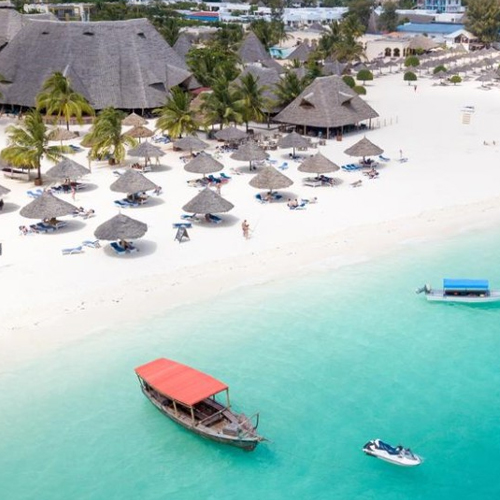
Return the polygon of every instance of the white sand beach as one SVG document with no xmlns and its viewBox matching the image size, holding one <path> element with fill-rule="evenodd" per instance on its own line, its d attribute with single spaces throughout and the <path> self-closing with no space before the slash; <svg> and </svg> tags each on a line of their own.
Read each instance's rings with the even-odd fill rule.
<svg viewBox="0 0 500 500">
<path fill-rule="evenodd" d="M 416 92 L 399 74 L 379 76 L 367 86 L 366 100 L 380 115 L 380 128 L 344 136 L 342 141 L 330 140 L 318 150 L 340 166 L 355 161 L 342 152 L 364 136 L 382 148 L 391 161 L 381 164 L 379 178 L 371 180 L 359 172 L 337 172 L 334 176 L 343 182 L 335 187 L 303 187 L 301 180 L 307 175 L 297 171 L 298 162 L 288 160 L 289 150 L 272 151 L 270 155 L 280 163 L 287 161 L 290 167 L 283 172 L 295 182 L 284 194 L 284 198 L 318 198 L 318 202 L 292 212 L 284 203 L 259 204 L 254 197 L 259 191 L 247 185 L 251 177 L 245 164 L 223 155 L 224 172 L 233 178 L 222 187 L 221 195 L 236 206 L 219 225 L 200 223 L 189 229 L 190 241 L 177 243 L 172 223 L 180 221 L 181 209 L 199 191 L 185 182 L 197 176 L 184 171 L 180 153 L 171 151 L 171 146 L 161 146 L 167 153 L 160 167 L 145 175 L 163 188 L 163 193 L 139 208 L 126 209 L 121 212 L 148 224 L 148 233 L 136 243 L 141 251 L 127 256 L 115 256 L 104 240 L 100 249 L 85 248 L 84 254 L 62 255 L 62 249 L 80 245 L 82 241 L 92 239 L 95 228 L 119 212 L 112 201 L 122 197 L 108 188 L 117 179 L 105 162 L 92 164 L 92 173 L 84 179 L 91 188 L 77 192 L 75 202 L 68 193 L 59 196 L 75 205 L 95 209 L 96 216 L 87 220 L 68 217 L 68 227 L 50 234 L 19 235 L 19 226 L 37 222 L 21 217 L 18 210 L 32 200 L 25 194 L 34 184 L 1 177 L 0 184 L 11 189 L 0 217 L 0 240 L 4 251 L 0 257 L 1 309 L 0 362 L 4 369 L 107 327 L 117 328 L 124 322 L 129 324 L 187 302 L 207 299 L 237 288 L 303 272 L 312 272 L 358 262 L 393 250 L 405 242 L 420 242 L 446 237 L 462 231 L 491 226 L 500 221 L 500 168 L 499 164 L 500 138 L 496 122 L 500 111 L 500 89 L 482 90 L 479 82 L 468 82 L 452 87 L 435 86 L 435 79 L 419 79 Z M 4 117 L 0 118 L 0 148 L 6 145 L 5 127 L 17 121 Z M 474 106 L 470 124 L 462 124 L 463 106 Z M 251 239 L 242 238 L 241 221 L 247 219 L 251 228 Z M 87 166 L 86 151 L 72 157 Z M 232 175 L 230 168 L 241 168 L 245 173 Z M 362 185 L 354 189 L 350 184 L 362 178 Z M 208 152 L 213 152 L 217 143 L 210 141 Z M 400 149 L 408 161 L 400 164 Z M 316 154 L 311 149 L 303 155 Z"/>
</svg>

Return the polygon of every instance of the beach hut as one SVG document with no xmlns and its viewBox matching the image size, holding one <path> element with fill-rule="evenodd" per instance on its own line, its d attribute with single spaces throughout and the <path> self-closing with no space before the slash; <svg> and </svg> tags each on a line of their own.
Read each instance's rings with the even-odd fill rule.
<svg viewBox="0 0 500 500">
<path fill-rule="evenodd" d="M 233 126 L 229 126 L 215 133 L 215 137 L 220 140 L 227 142 L 234 142 L 239 141 L 247 137 L 247 133 Z"/>
<path fill-rule="evenodd" d="M 252 141 L 244 144 L 239 147 L 235 152 L 231 154 L 231 158 L 240 161 L 249 161 L 249 170 L 256 169 L 256 167 L 253 167 L 252 162 L 257 161 L 261 161 L 266 160 L 269 156 L 258 144 Z"/>
<path fill-rule="evenodd" d="M 200 174 L 204 175 L 217 172 L 223 169 L 223 164 L 213 158 L 209 153 L 201 152 L 184 166 L 184 169 L 188 172 Z"/>
<path fill-rule="evenodd" d="M 384 150 L 374 144 L 365 137 L 343 152 L 349 156 L 362 157 L 364 162 L 366 156 L 377 156 L 383 154 Z"/>
<path fill-rule="evenodd" d="M 193 214 L 204 214 L 206 222 L 215 222 L 213 223 L 221 222 L 221 219 L 212 214 L 225 213 L 231 210 L 234 206 L 231 202 L 227 201 L 218 194 L 207 187 L 199 193 L 190 201 L 185 205 L 182 208 L 185 212 Z"/>
<path fill-rule="evenodd" d="M 250 180 L 249 183 L 254 188 L 267 190 L 271 193 L 276 190 L 286 188 L 292 185 L 293 181 L 273 167 L 263 167 L 261 171 Z"/>
<path fill-rule="evenodd" d="M 143 126 L 147 124 L 147 120 L 133 112 L 126 117 L 122 120 L 122 125 L 125 126 L 133 126 L 131 127 Z"/>
<path fill-rule="evenodd" d="M 293 148 L 293 155 L 295 158 L 295 148 L 309 148 L 310 144 L 309 140 L 301 135 L 294 131 L 278 140 L 278 147 L 285 149 L 289 148 Z"/>
<path fill-rule="evenodd" d="M 111 241 L 111 248 L 118 254 L 123 254 L 137 251 L 137 248 L 128 241 L 140 238 L 146 234 L 148 228 L 146 223 L 131 218 L 122 214 L 118 214 L 112 218 L 97 227 L 94 232 L 94 236 L 101 240 Z"/>
<path fill-rule="evenodd" d="M 156 158 L 156 164 L 159 164 L 159 158 L 164 156 L 165 154 L 159 147 L 154 145 L 147 141 L 143 142 L 145 143 L 141 143 L 137 146 L 129 150 L 128 150 L 127 154 L 132 157 L 144 158 L 145 162 L 144 167 L 146 167 L 151 158 Z"/>
<path fill-rule="evenodd" d="M 275 121 L 290 124 L 303 126 L 305 134 L 308 127 L 326 129 L 328 139 L 331 129 L 336 129 L 341 134 L 345 126 L 357 125 L 361 122 L 379 116 L 377 112 L 364 101 L 338 76 L 317 77 L 302 93 L 275 117 Z"/>
<path fill-rule="evenodd" d="M 205 142 L 198 138 L 194 136 L 187 136 L 177 140 L 173 144 L 173 148 L 180 150 L 193 152 L 194 151 L 202 151 L 208 147 L 209 145 Z"/>
</svg>

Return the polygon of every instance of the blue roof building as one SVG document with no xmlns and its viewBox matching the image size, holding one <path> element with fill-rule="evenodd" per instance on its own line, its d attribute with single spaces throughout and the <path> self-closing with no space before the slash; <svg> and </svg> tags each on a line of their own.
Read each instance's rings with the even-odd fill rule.
<svg viewBox="0 0 500 500">
<path fill-rule="evenodd" d="M 436 38 L 440 38 L 450 34 L 456 31 L 464 28 L 464 24 L 454 23 L 439 23 L 434 22 L 430 23 L 407 23 L 397 27 L 397 31 L 399 32 L 411 34 L 426 34 L 431 37 Z"/>
</svg>

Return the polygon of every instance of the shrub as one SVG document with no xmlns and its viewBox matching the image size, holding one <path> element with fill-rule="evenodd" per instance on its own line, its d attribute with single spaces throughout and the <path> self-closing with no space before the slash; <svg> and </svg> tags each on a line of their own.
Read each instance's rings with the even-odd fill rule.
<svg viewBox="0 0 500 500">
<path fill-rule="evenodd" d="M 458 75 L 454 75 L 448 80 L 455 85 L 462 82 L 462 78 Z"/>
<path fill-rule="evenodd" d="M 405 67 L 416 67 L 420 65 L 420 62 L 418 57 L 416 56 L 408 56 L 405 61 L 404 63 Z"/>
<path fill-rule="evenodd" d="M 446 72 L 447 70 L 447 68 L 443 65 L 439 65 L 433 69 L 433 74 L 437 74 L 441 72 Z"/>
<path fill-rule="evenodd" d="M 366 81 L 372 81 L 373 79 L 373 74 L 367 69 L 363 69 L 358 72 L 356 77 L 357 79 L 358 80 L 363 82 L 364 85 Z"/>
<path fill-rule="evenodd" d="M 354 78 L 348 75 L 346 75 L 342 77 L 342 78 L 345 84 L 346 83 L 350 88 L 354 88 L 356 84 Z"/>
<path fill-rule="evenodd" d="M 416 81 L 417 79 L 417 78 L 416 74 L 410 71 L 406 71 L 404 75 L 404 81 L 408 81 L 408 85 L 410 85 L 410 82 Z"/>
<path fill-rule="evenodd" d="M 366 95 L 367 91 L 365 87 L 363 86 L 357 85 L 353 87 L 353 90 L 359 95 Z"/>
</svg>

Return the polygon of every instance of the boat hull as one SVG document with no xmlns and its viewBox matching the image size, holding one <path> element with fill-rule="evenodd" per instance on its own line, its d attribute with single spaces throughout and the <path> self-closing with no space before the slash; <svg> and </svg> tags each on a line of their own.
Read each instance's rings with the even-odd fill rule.
<svg viewBox="0 0 500 500">
<path fill-rule="evenodd" d="M 406 467 L 412 467 L 420 465 L 422 462 L 418 456 L 416 460 L 411 460 L 409 459 L 396 457 L 394 458 L 390 455 L 386 453 L 382 452 L 375 452 L 363 450 L 367 455 L 372 456 L 379 459 L 399 466 Z"/>
<path fill-rule="evenodd" d="M 492 291 L 489 295 L 483 296 L 471 296 L 449 295 L 444 294 L 443 290 L 433 290 L 426 294 L 427 300 L 433 302 L 465 303 L 470 304 L 480 304 L 500 302 L 500 291 Z"/>
<path fill-rule="evenodd" d="M 204 438 L 220 443 L 232 446 L 248 451 L 253 451 L 262 439 L 257 435 L 240 437 L 223 434 L 221 430 L 212 429 L 200 424 L 193 424 L 192 420 L 181 414 L 176 414 L 172 408 L 165 406 L 155 398 L 143 387 L 142 392 L 161 413 L 186 429 Z M 237 422 L 238 416 L 233 413 L 227 408 L 223 415 L 230 421 Z"/>
</svg>

